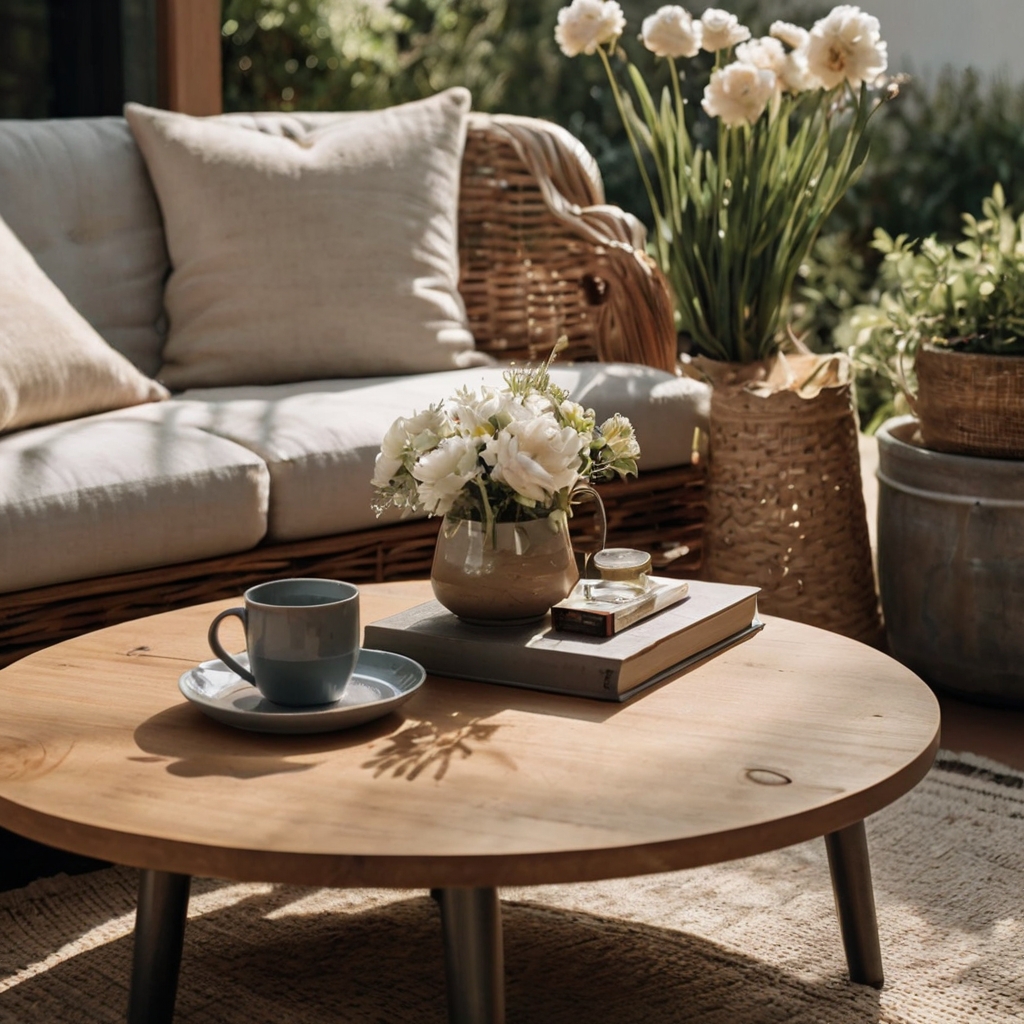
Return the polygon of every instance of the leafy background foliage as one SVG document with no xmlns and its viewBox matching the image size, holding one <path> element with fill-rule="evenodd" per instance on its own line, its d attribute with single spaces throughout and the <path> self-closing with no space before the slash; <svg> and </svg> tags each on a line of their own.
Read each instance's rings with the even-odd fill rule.
<svg viewBox="0 0 1024 1024">
<path fill-rule="evenodd" d="M 224 98 L 226 110 L 345 110 L 378 108 L 430 95 L 450 85 L 469 87 L 477 110 L 542 117 L 563 125 L 579 137 L 599 161 L 609 201 L 649 219 L 647 199 L 599 59 L 582 56 L 570 61 L 559 51 L 552 35 L 558 11 L 568 0 L 358 0 L 224 0 L 223 9 Z M 658 62 L 637 40 L 642 19 L 657 6 L 652 0 L 621 0 L 629 27 L 620 44 L 650 83 L 667 84 L 664 62 Z M 766 32 L 770 21 L 783 14 L 807 24 L 828 8 L 815 0 L 782 0 L 768 17 L 756 0 L 744 0 L 731 6 L 758 33 Z M 706 54 L 692 62 L 698 72 L 682 85 L 691 102 L 698 102 L 712 58 Z"/>
<path fill-rule="evenodd" d="M 287 0 L 225 0 L 223 7 L 225 109 L 339 110 L 377 108 L 429 95 L 453 84 L 470 88 L 476 109 L 546 117 L 575 133 L 599 161 L 609 200 L 651 221 L 646 197 L 599 61 L 582 56 L 570 61 L 559 52 L 552 36 L 558 10 L 567 0 Z M 869 246 L 875 227 L 916 240 L 932 234 L 947 242 L 960 237 L 963 212 L 980 216 L 982 202 L 997 181 L 1004 186 L 1010 206 L 1024 191 L 1024 86 L 983 80 L 976 73 L 946 71 L 935 78 L 913 78 L 872 122 L 870 156 L 864 175 L 841 203 L 803 270 L 792 309 L 796 328 L 815 349 L 845 348 L 852 340 L 849 318 L 857 306 L 879 301 L 879 254 Z M 833 5 L 825 0 L 784 0 L 768 5 L 752 0 L 727 4 L 759 36 L 776 17 L 808 26 Z M 666 73 L 636 39 L 641 21 L 661 0 L 621 0 L 629 26 L 621 44 L 654 88 Z M 869 370 L 861 377 L 859 395 L 863 421 L 898 407 L 899 400 L 886 377 Z M 703 86 L 700 62 L 692 62 L 696 70 L 682 85 L 691 103 L 697 103 Z"/>
</svg>

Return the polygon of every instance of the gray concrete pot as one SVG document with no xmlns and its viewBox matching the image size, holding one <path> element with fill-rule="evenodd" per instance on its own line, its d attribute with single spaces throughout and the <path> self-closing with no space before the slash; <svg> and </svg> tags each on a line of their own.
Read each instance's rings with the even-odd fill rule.
<svg viewBox="0 0 1024 1024">
<path fill-rule="evenodd" d="M 949 454 L 920 447 L 915 417 L 907 416 L 888 420 L 878 431 L 879 456 L 878 567 L 881 601 L 891 653 L 935 687 L 979 702 L 1024 707 L 1024 462 Z"/>
</svg>

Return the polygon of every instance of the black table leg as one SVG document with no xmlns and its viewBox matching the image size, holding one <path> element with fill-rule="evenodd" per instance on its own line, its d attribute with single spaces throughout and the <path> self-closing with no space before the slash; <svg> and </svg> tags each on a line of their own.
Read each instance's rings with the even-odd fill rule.
<svg viewBox="0 0 1024 1024">
<path fill-rule="evenodd" d="M 883 986 L 884 980 L 866 835 L 863 820 L 855 824 L 825 836 L 826 845 L 838 918 L 851 981 L 879 988 Z"/>
<path fill-rule="evenodd" d="M 503 952 L 499 899 L 495 888 L 446 888 L 432 891 L 441 908 L 450 1024 L 505 1024 Z"/>
<path fill-rule="evenodd" d="M 189 898 L 190 876 L 151 870 L 141 870 L 135 930 L 134 951 L 127 1020 L 129 1024 L 170 1024 L 173 1014 Z"/>
</svg>

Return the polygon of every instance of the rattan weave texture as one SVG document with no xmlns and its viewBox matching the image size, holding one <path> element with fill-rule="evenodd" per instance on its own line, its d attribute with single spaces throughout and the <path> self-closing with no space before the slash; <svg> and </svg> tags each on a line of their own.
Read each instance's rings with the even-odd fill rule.
<svg viewBox="0 0 1024 1024">
<path fill-rule="evenodd" d="M 664 278 L 644 251 L 644 228 L 634 217 L 604 203 L 602 185 L 593 160 L 574 136 L 550 123 L 527 118 L 475 115 L 470 125 L 461 181 L 459 224 L 461 273 L 460 288 L 478 347 L 501 358 L 532 361 L 545 357 L 561 334 L 570 340 L 563 358 L 637 362 L 675 372 L 677 349 L 670 294 Z"/>
<path fill-rule="evenodd" d="M 915 362 L 918 390 L 915 407 L 925 448 L 948 453 L 1024 460 L 1024 356 L 1003 356 L 952 351 L 925 345 L 918 352 Z"/>
<path fill-rule="evenodd" d="M 857 427 L 850 384 L 823 388 L 809 399 L 792 390 L 766 395 L 754 394 L 742 384 L 716 380 L 712 395 L 708 500 L 703 573 L 709 580 L 762 586 L 759 608 L 767 613 L 810 623 L 876 645 L 881 641 L 881 630 L 860 472 Z"/>
</svg>

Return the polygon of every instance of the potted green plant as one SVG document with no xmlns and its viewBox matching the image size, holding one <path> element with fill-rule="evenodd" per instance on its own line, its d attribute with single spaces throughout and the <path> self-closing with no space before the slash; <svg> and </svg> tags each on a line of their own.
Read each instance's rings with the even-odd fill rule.
<svg viewBox="0 0 1024 1024">
<path fill-rule="evenodd" d="M 930 237 L 916 243 L 877 231 L 874 246 L 884 254 L 878 303 L 857 308 L 850 322 L 857 332 L 852 354 L 862 363 L 903 388 L 916 415 L 891 418 L 879 428 L 878 576 L 889 646 L 893 654 L 937 687 L 984 702 L 1024 706 L 1024 637 L 1019 624 L 1024 571 L 1016 553 L 1024 549 L 1024 348 L 1024 218 L 1015 219 L 999 184 L 983 204 L 983 218 L 964 217 L 963 238 L 952 244 Z"/>
<path fill-rule="evenodd" d="M 919 421 L 923 445 L 934 450 L 968 455 L 1024 459 L 1024 216 L 1015 219 L 998 182 L 984 201 L 981 220 L 964 213 L 963 238 L 950 244 L 930 237 L 916 243 L 877 230 L 873 246 L 884 254 L 881 271 L 882 289 L 877 305 L 857 309 L 853 322 L 858 329 L 855 357 L 902 386 Z M 912 363 L 916 380 L 916 390 L 904 371 Z"/>
<path fill-rule="evenodd" d="M 663 6 L 643 21 L 641 39 L 664 63 L 668 78 L 658 100 L 617 43 L 627 26 L 619 4 L 611 0 L 575 0 L 559 13 L 555 38 L 565 55 L 597 54 L 602 61 L 650 200 L 654 223 L 649 249 L 672 286 L 679 331 L 698 358 L 696 364 L 712 385 L 704 574 L 721 581 L 759 583 L 765 609 L 870 640 L 878 635 L 878 619 L 860 478 L 849 366 L 842 357 L 815 358 L 786 330 L 792 285 L 824 222 L 860 172 L 867 155 L 865 132 L 873 112 L 894 91 L 880 81 L 888 60 L 877 19 L 850 5 L 840 5 L 808 29 L 779 21 L 759 40 L 731 13 L 712 7 L 696 18 L 681 6 Z M 683 97 L 679 77 L 699 73 L 709 59 L 713 62 L 698 110 Z M 620 85 L 616 68 L 623 67 L 628 86 Z"/>
</svg>

